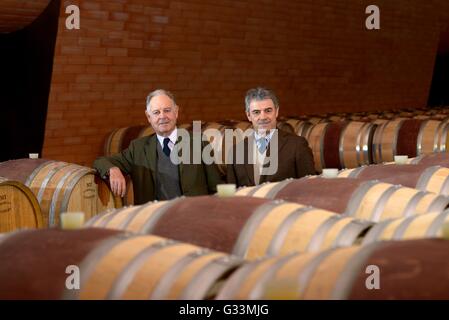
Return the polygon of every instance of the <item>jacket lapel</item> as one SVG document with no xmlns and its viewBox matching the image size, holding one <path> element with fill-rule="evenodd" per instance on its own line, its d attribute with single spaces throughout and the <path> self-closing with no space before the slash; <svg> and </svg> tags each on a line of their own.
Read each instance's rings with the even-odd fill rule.
<svg viewBox="0 0 449 320">
<path fill-rule="evenodd" d="M 157 167 L 157 147 L 156 143 L 158 143 L 156 133 L 148 138 L 147 142 L 144 147 L 144 155 L 148 162 L 148 166 L 153 185 L 151 189 L 152 191 L 152 198 L 155 199 L 156 195 L 157 173 L 156 175 Z M 143 188 L 147 188 L 147 186 L 143 186 Z"/>
<path fill-rule="evenodd" d="M 184 181 L 183 177 L 184 167 L 185 164 L 181 161 L 178 166 L 180 181 L 180 182 Z M 180 135 L 178 135 L 175 145 L 177 145 L 182 140 Z M 190 145 L 192 144 L 192 141 L 189 142 L 191 142 Z M 182 154 L 180 155 L 182 158 Z M 182 182 L 181 185 L 182 187 Z M 182 148 L 181 151 L 182 152 Z"/>
<path fill-rule="evenodd" d="M 283 130 L 277 129 L 276 130 L 274 134 L 274 135 L 277 134 L 278 138 L 278 148 L 276 151 L 278 152 L 278 156 L 279 156 L 283 148 L 286 144 L 287 140 L 287 135 Z M 270 151 L 268 144 L 268 155 Z"/>
<path fill-rule="evenodd" d="M 156 180 L 157 174 L 156 176 L 157 168 L 157 152 L 156 147 L 157 149 L 156 143 L 158 143 L 156 134 L 155 134 L 151 136 L 150 137 L 145 145 L 144 149 L 145 155 L 145 159 L 147 159 L 148 163 L 148 167 L 151 173 L 151 178 L 152 176 L 154 186 L 156 186 Z"/>
<path fill-rule="evenodd" d="M 253 145 L 255 142 L 253 137 L 246 137 L 244 140 L 244 157 L 246 158 L 244 162 L 244 166 L 251 185 L 255 185 L 254 172 L 254 165 L 249 162 L 252 162 L 253 156 Z"/>
<path fill-rule="evenodd" d="M 275 135 L 277 135 L 278 141 L 278 149 L 273 151 L 277 152 L 278 159 L 278 165 L 282 164 L 281 163 L 281 156 L 280 158 L 281 151 L 285 145 L 287 141 L 284 131 L 277 129 L 273 135 L 272 140 Z M 266 182 L 266 181 L 268 177 L 267 175 L 261 175 L 260 178 L 260 184 Z M 271 156 L 270 152 L 270 148 L 271 140 L 267 147 L 267 155 L 265 156 L 269 157 Z M 268 163 L 264 165 L 264 167 L 268 167 L 270 163 Z"/>
<path fill-rule="evenodd" d="M 145 158 L 148 159 L 148 162 L 150 170 L 155 173 L 156 172 L 156 168 L 157 158 L 156 160 L 157 154 L 157 144 L 156 146 L 157 140 L 157 135 L 155 134 L 148 139 L 148 141 L 145 145 Z"/>
</svg>

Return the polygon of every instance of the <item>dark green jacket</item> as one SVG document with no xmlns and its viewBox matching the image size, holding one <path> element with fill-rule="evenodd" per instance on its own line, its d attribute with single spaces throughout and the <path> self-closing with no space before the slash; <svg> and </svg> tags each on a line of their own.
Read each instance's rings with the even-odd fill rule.
<svg viewBox="0 0 449 320">
<path fill-rule="evenodd" d="M 118 167 L 126 175 L 130 175 L 133 183 L 134 199 L 134 204 L 141 204 L 155 200 L 155 185 L 159 182 L 156 181 L 157 163 L 157 153 L 156 149 L 158 141 L 156 133 L 153 135 L 137 139 L 132 141 L 127 149 L 115 155 L 108 157 L 101 157 L 95 160 L 93 167 L 100 173 L 101 177 L 106 178 L 111 167 Z M 205 195 L 215 193 L 217 184 L 224 183 L 215 163 L 209 165 L 205 164 L 201 160 L 201 164 L 194 164 L 191 160 L 190 164 L 178 164 L 182 193 L 186 196 L 190 196 Z M 193 138 L 190 134 L 190 156 L 192 159 L 193 153 Z M 207 142 L 202 142 L 202 150 L 207 144 Z"/>
</svg>

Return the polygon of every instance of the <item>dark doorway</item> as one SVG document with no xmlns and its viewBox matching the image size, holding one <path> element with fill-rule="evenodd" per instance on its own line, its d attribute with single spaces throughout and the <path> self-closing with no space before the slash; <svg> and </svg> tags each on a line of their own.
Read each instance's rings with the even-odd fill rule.
<svg viewBox="0 0 449 320">
<path fill-rule="evenodd" d="M 434 70 L 431 88 L 430 91 L 428 103 L 429 106 L 449 106 L 449 54 L 445 54 L 443 55 L 437 55 Z"/>
<path fill-rule="evenodd" d="M 442 33 L 440 37 L 440 40 L 436 58 L 430 92 L 429 93 L 428 106 L 449 106 L 449 28 L 447 31 Z"/>
<path fill-rule="evenodd" d="M 53 0 L 44 11 L 32 24 L 21 30 L 12 33 L 0 34 L 0 110 L 1 114 L 0 135 L 2 141 L 0 149 L 0 161 L 28 157 L 29 153 L 42 153 L 45 130 L 45 125 L 52 72 L 54 53 L 58 24 L 60 0 Z"/>
</svg>

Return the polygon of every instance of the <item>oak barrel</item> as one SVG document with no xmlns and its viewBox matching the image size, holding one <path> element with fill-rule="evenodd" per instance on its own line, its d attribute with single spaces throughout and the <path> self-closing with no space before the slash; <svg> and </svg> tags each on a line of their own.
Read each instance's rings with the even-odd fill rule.
<svg viewBox="0 0 449 320">
<path fill-rule="evenodd" d="M 307 137 L 313 153 L 315 161 L 315 167 L 318 172 L 323 168 L 351 168 L 372 163 L 372 152 L 371 148 L 375 125 L 369 122 L 347 121 L 339 121 L 337 122 L 323 123 L 317 124 L 311 128 Z"/>
<path fill-rule="evenodd" d="M 289 119 L 283 120 L 287 123 L 288 123 L 292 126 L 293 130 L 293 131 L 296 135 L 305 137 L 307 136 L 310 129 L 311 129 L 312 125 L 310 122 L 303 120 L 296 119 L 292 118 L 287 118 Z"/>
<path fill-rule="evenodd" d="M 395 155 L 407 155 L 410 157 L 415 157 L 424 154 L 428 154 L 439 151 L 439 146 L 441 127 L 447 125 L 442 122 L 435 120 L 424 120 L 399 118 L 385 123 L 377 127 L 374 135 L 373 144 L 373 159 L 375 163 L 379 163 L 393 161 Z"/>
<path fill-rule="evenodd" d="M 107 137 L 104 146 L 104 156 L 110 156 L 120 152 L 128 147 L 131 141 L 137 138 L 150 135 L 154 133 L 154 131 L 151 126 L 147 125 L 140 125 L 136 126 L 131 126 L 114 129 Z"/>
<path fill-rule="evenodd" d="M 73 231 L 66 231 L 54 228 L 44 230 L 19 232 L 5 238 L 0 245 L 0 299 L 209 299 L 213 297 L 217 283 L 242 263 L 240 259 L 187 244 L 148 235 L 132 235 L 113 230 L 92 228 Z M 66 267 L 77 267 L 80 275 L 79 291 L 66 288 L 66 283 L 72 283 L 69 278 L 74 271 Z"/>
<path fill-rule="evenodd" d="M 449 153 L 443 152 L 439 152 L 441 153 L 436 153 L 424 155 L 414 158 L 411 161 L 412 164 L 419 164 L 424 166 L 428 166 L 439 165 L 445 167 L 449 167 Z"/>
<path fill-rule="evenodd" d="M 152 234 L 185 242 L 251 259 L 257 258 L 265 255 L 274 255 L 297 251 L 316 251 L 326 248 L 351 245 L 360 240 L 360 236 L 373 224 L 365 221 L 358 221 L 350 217 L 344 217 L 325 210 L 308 207 L 294 203 L 247 197 L 236 197 L 222 198 L 214 196 L 200 196 L 153 203 L 116 210 L 95 217 L 86 223 L 86 227 L 98 227 L 118 229 L 141 233 Z"/>
<path fill-rule="evenodd" d="M 393 164 L 389 165 L 375 165 L 359 167 L 359 168 L 343 170 L 339 172 L 339 177 L 356 178 L 366 180 L 376 179 L 380 181 L 395 184 L 399 184 L 404 186 L 447 196 L 449 195 L 449 168 L 438 166 L 428 166 L 416 164 L 406 164 L 402 165 Z"/>
<path fill-rule="evenodd" d="M 405 217 L 416 214 L 421 214 L 429 212 L 442 212 L 449 204 L 449 198 L 433 193 L 372 180 L 366 181 L 355 178 L 351 179 L 341 178 L 328 179 L 314 176 L 298 179 L 288 179 L 280 182 L 266 183 L 253 187 L 240 188 L 235 194 L 239 196 L 249 196 L 272 199 L 281 199 L 328 210 L 361 219 L 369 220 L 375 222 L 391 218 Z"/>
<path fill-rule="evenodd" d="M 121 204 L 113 196 L 107 184 L 97 177 L 94 170 L 90 168 L 64 162 L 41 159 L 20 159 L 0 163 L 0 175 L 24 183 L 35 195 L 40 205 L 43 214 L 44 226 L 53 226 L 59 224 L 59 217 L 60 213 L 71 211 L 81 211 L 85 213 L 87 219 L 98 213 L 108 208 L 112 208 Z"/>
<path fill-rule="evenodd" d="M 443 228 L 444 224 L 449 222 L 449 211 L 447 210 L 440 213 L 436 212 L 413 216 L 407 218 L 391 219 L 375 224 L 373 228 L 371 228 L 364 238 L 362 244 L 366 244 L 382 240 L 397 240 L 423 238 L 432 238 L 443 237 Z"/>
<path fill-rule="evenodd" d="M 216 299 L 288 299 L 339 300 L 346 299 L 369 300 L 449 299 L 449 260 L 447 254 L 449 247 L 449 241 L 440 239 L 422 239 L 418 240 L 392 241 L 377 242 L 364 246 L 356 246 L 326 250 L 318 253 L 296 254 L 274 257 L 248 263 L 240 267 L 226 280 Z"/>
<path fill-rule="evenodd" d="M 20 182 L 0 177 L 0 233 L 13 231 L 14 230 L 24 228 L 43 228 L 43 216 L 38 202 L 35 196 L 30 189 Z"/>
</svg>

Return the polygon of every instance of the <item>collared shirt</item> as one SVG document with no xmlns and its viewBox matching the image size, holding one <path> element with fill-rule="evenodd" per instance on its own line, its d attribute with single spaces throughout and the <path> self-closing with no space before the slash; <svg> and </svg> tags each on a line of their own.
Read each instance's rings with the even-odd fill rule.
<svg viewBox="0 0 449 320">
<path fill-rule="evenodd" d="M 177 136 L 177 129 L 175 126 L 175 128 L 172 132 L 168 137 L 170 140 L 169 144 L 168 142 L 168 146 L 172 152 L 173 149 L 176 142 L 178 137 Z M 160 144 L 162 148 L 164 147 L 164 143 L 163 142 L 166 137 L 161 136 L 157 134 L 157 137 Z"/>
<path fill-rule="evenodd" d="M 269 134 L 265 136 L 258 134 L 256 131 L 254 132 L 255 144 L 253 144 L 253 151 L 254 175 L 255 185 L 259 185 L 260 180 L 260 176 L 262 173 L 263 169 L 263 165 L 265 161 L 266 153 L 269 144 L 274 133 L 276 129 L 271 129 Z M 262 143 L 258 140 L 265 137 L 267 140 L 267 149 L 262 153 L 259 152 L 260 143 Z"/>
<path fill-rule="evenodd" d="M 258 134 L 258 132 L 256 131 L 254 131 L 255 140 L 257 147 L 258 150 L 259 148 L 261 143 L 259 139 L 265 137 L 267 140 L 267 147 L 276 129 L 271 129 L 269 134 L 265 136 Z"/>
</svg>

